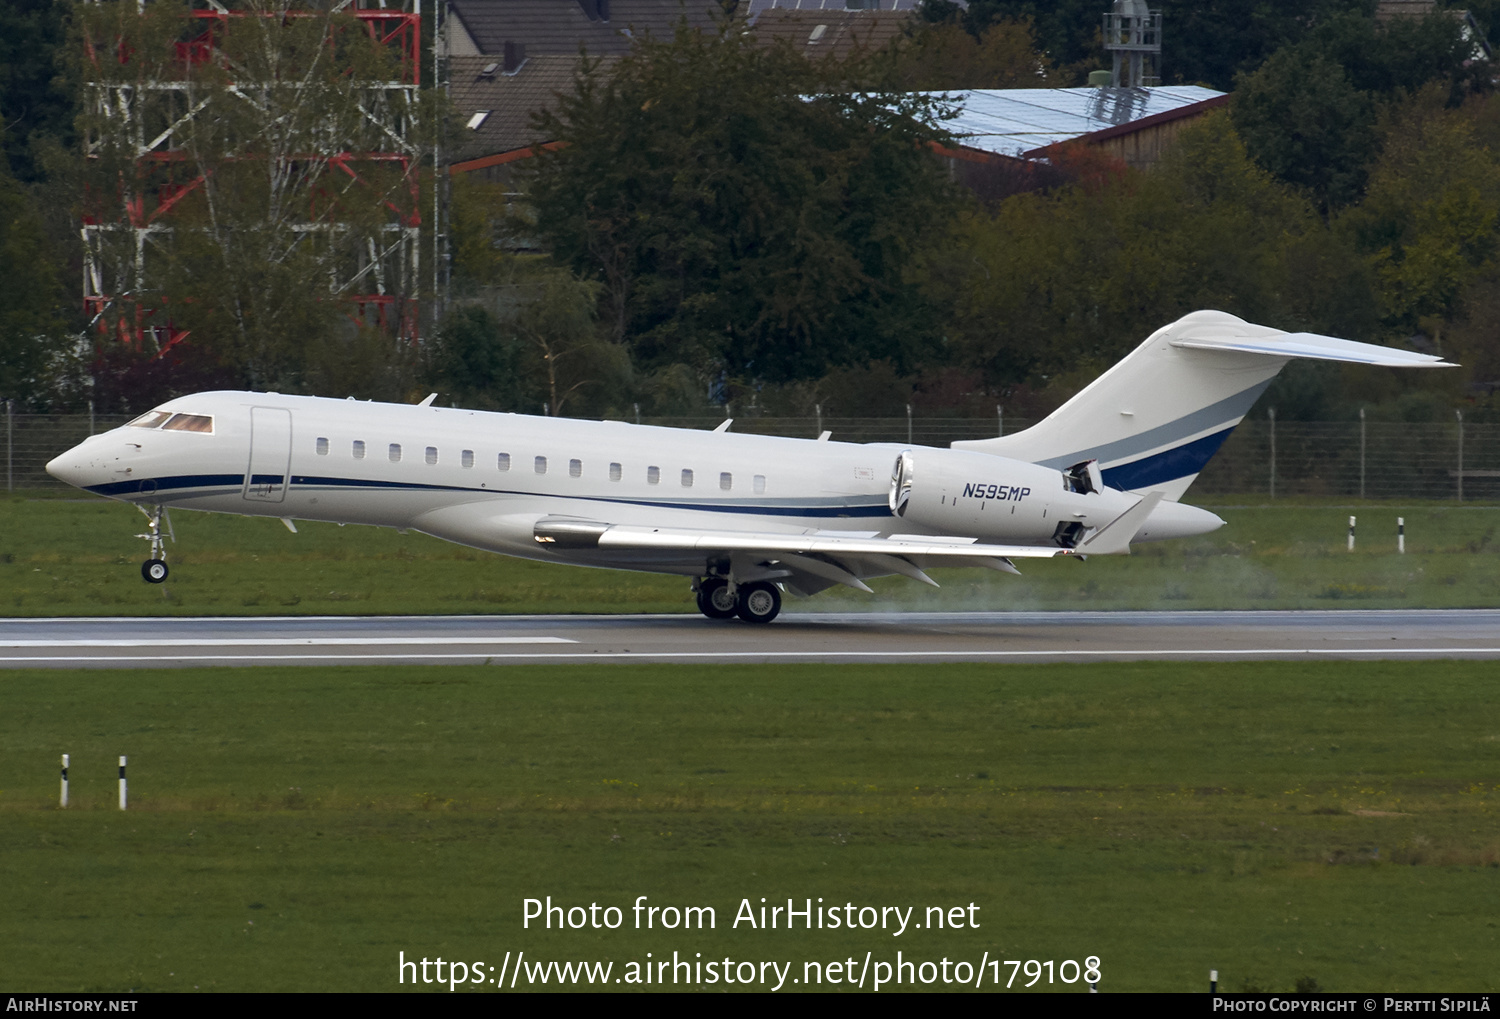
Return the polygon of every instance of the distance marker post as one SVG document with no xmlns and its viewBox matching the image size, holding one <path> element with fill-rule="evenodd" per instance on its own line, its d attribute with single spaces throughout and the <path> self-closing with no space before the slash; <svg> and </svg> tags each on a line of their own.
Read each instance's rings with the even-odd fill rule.
<svg viewBox="0 0 1500 1019">
<path fill-rule="evenodd" d="M 1347 545 L 1348 552 L 1353 552 L 1355 548 L 1355 537 L 1356 517 L 1351 515 L 1349 519 Z"/>
<path fill-rule="evenodd" d="M 69 780 L 68 776 L 69 762 L 69 754 L 61 754 L 60 807 L 61 808 L 67 808 L 69 799 Z"/>
<path fill-rule="evenodd" d="M 1398 554 L 1404 554 L 1405 550 L 1404 533 L 1404 517 L 1398 517 Z"/>
<path fill-rule="evenodd" d="M 1210 970 L 1210 994 L 1217 994 L 1217 983 L 1218 975 L 1217 970 Z"/>
<path fill-rule="evenodd" d="M 126 771 L 127 757 L 122 754 L 119 758 L 119 808 L 122 812 L 127 809 L 127 790 Z"/>
</svg>

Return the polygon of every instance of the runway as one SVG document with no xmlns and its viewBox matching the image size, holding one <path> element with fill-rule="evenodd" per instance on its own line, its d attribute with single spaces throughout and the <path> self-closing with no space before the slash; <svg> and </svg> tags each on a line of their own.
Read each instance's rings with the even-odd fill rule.
<svg viewBox="0 0 1500 1019">
<path fill-rule="evenodd" d="M 201 666 L 454 663 L 491 664 L 670 662 L 705 664 L 800 662 L 844 663 L 1053 662 L 1160 660 L 1204 661 L 1322 659 L 1347 660 L 1500 659 L 1500 610 L 1273 612 L 788 613 L 769 627 L 683 615 L 123 618 L 0 619 L 0 668 L 151 668 Z"/>
</svg>

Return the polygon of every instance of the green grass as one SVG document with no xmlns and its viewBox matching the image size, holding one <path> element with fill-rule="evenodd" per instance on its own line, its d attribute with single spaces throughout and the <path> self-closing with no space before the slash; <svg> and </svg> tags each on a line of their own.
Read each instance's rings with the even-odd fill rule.
<svg viewBox="0 0 1500 1019">
<path fill-rule="evenodd" d="M 164 586 L 147 585 L 137 571 L 147 546 L 132 536 L 142 530 L 143 518 L 129 505 L 97 499 L 76 501 L 15 496 L 0 502 L 0 615 L 158 615 L 635 612 L 691 612 L 685 579 L 563 566 L 508 558 L 394 530 L 302 523 L 294 536 L 276 520 L 180 512 L 174 518 L 179 541 L 168 549 L 173 574 Z M 841 588 L 788 604 L 794 610 L 989 609 L 1447 608 L 1500 606 L 1500 507 L 1433 504 L 1338 506 L 1306 504 L 1214 507 L 1229 525 L 1203 538 L 1138 545 L 1133 556 L 1022 563 L 1022 578 L 973 569 L 936 571 L 941 591 L 899 578 L 877 579 L 875 597 Z M 1360 517 L 1358 551 L 1345 552 L 1347 517 Z M 1408 555 L 1395 555 L 1396 516 L 1406 517 Z"/>
<path fill-rule="evenodd" d="M 1327 990 L 1495 990 L 1500 910 L 1500 723 L 1492 662 L 878 667 L 587 667 L 281 668 L 112 672 L 11 671 L 0 678 L 0 983 L 12 989 L 397 989 L 397 954 L 493 962 L 522 949 L 535 959 L 642 960 L 647 952 L 767 960 L 887 959 L 1062 959 L 1100 956 L 1106 990 L 1205 990 L 1208 969 L 1219 969 L 1222 988 L 1287 990 L 1308 977 Z M 768 932 L 729 927 L 741 897 L 884 906 L 978 906 L 979 930 Z M 522 929 L 522 899 L 550 895 L 559 903 L 714 905 L 718 928 L 691 932 Z M 132 810 L 115 811 L 115 754 L 130 754 Z M 74 807 L 56 809 L 57 754 L 72 753 Z"/>
</svg>

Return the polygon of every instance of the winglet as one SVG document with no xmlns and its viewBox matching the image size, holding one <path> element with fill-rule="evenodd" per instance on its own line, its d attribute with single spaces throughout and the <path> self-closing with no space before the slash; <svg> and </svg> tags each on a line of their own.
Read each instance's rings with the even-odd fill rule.
<svg viewBox="0 0 1500 1019">
<path fill-rule="evenodd" d="M 1098 554 L 1129 554 L 1131 542 L 1144 525 L 1147 519 L 1163 497 L 1163 492 L 1153 491 L 1124 513 L 1101 528 L 1077 546 L 1077 553 Z"/>
</svg>

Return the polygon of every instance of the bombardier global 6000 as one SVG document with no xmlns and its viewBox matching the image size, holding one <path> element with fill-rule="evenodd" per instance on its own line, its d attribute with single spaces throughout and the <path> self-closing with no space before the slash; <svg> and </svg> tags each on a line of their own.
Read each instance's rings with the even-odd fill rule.
<svg viewBox="0 0 1500 1019">
<path fill-rule="evenodd" d="M 476 548 L 547 561 L 684 575 L 704 616 L 766 623 L 778 616 L 783 590 L 805 597 L 837 583 L 867 591 L 866 578 L 895 574 L 932 584 L 927 569 L 969 565 L 1016 573 L 1014 559 L 1128 553 L 1132 543 L 1204 534 L 1224 524 L 1216 515 L 1178 500 L 1288 359 L 1307 358 L 1396 367 L 1449 366 L 1431 355 L 1254 325 L 1226 313 L 1201 310 L 1167 325 L 1043 421 L 1012 434 L 939 448 L 887 443 L 860 444 L 733 433 L 728 422 L 711 431 L 484 412 L 422 404 L 398 405 L 255 392 L 207 392 L 173 399 L 125 425 L 89 438 L 46 465 L 51 475 L 90 492 L 135 504 L 149 517 L 150 558 L 141 567 L 146 580 L 160 584 L 168 574 L 162 530 L 172 508 L 411 529 Z"/>
</svg>

